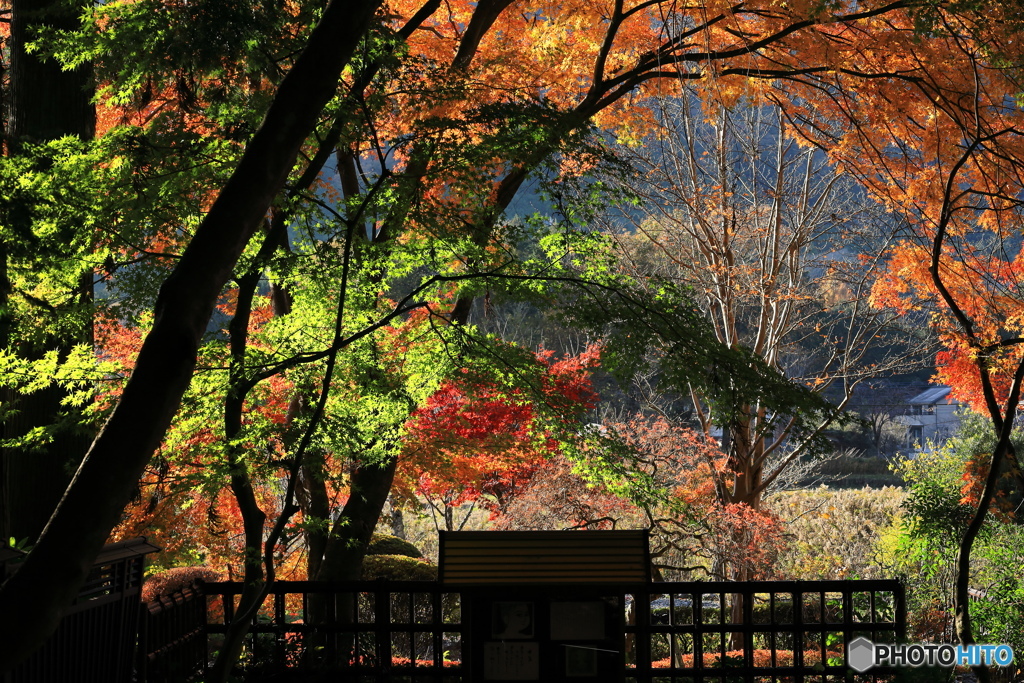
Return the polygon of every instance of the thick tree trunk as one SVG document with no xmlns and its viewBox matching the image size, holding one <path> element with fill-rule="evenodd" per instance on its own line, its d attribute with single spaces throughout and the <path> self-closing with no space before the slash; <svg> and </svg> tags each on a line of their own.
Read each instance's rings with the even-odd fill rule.
<svg viewBox="0 0 1024 683">
<path fill-rule="evenodd" d="M 57 61 L 40 59 L 39 55 L 26 53 L 25 45 L 34 38 L 33 31 L 41 27 L 71 30 L 78 28 L 80 10 L 69 3 L 58 0 L 13 0 L 12 7 L 10 45 L 10 71 L 8 135 L 15 148 L 22 142 L 52 140 L 71 135 L 86 139 L 93 137 L 95 121 L 91 69 L 85 65 L 73 71 L 65 71 Z"/>
<path fill-rule="evenodd" d="M 390 492 L 397 465 L 397 458 L 391 457 L 386 463 L 362 464 L 355 466 L 351 473 L 349 498 L 334 522 L 318 577 L 319 580 L 356 580 L 360 578 L 361 567 L 368 545 Z"/>
<path fill-rule="evenodd" d="M 386 463 L 357 465 L 351 470 L 349 498 L 334 523 L 326 543 L 323 557 L 318 563 L 318 572 L 310 580 L 327 581 L 348 581 L 360 579 L 363 560 L 371 538 L 391 489 L 397 465 L 397 458 L 392 457 Z M 355 654 L 351 636 L 319 633 L 314 630 L 306 639 L 306 666 L 346 665 Z M 307 598 L 307 617 L 311 625 L 326 623 L 333 620 L 339 623 L 348 623 L 354 613 L 349 597 L 330 594 L 309 594 Z"/>
<path fill-rule="evenodd" d="M 744 406 L 740 418 L 733 424 L 731 446 L 729 456 L 729 465 L 734 477 L 732 487 L 722 504 L 745 504 L 753 510 L 760 510 L 762 506 L 762 491 L 764 440 L 754 433 L 750 406 Z M 729 574 L 725 580 L 743 582 L 751 580 L 751 567 L 745 559 L 738 561 L 727 560 Z M 728 607 L 731 623 L 743 624 L 744 610 L 744 597 L 740 594 L 735 594 Z M 750 541 L 746 537 L 746 530 L 733 530 L 732 546 L 740 551 L 749 546 Z M 745 642 L 744 632 L 737 631 L 730 633 L 729 650 L 742 650 Z M 720 609 L 728 608 L 723 604 Z"/>
<path fill-rule="evenodd" d="M 264 121 L 248 146 L 237 168 L 218 196 L 171 275 L 164 282 L 156 303 L 154 325 L 143 345 L 134 370 L 111 417 L 93 443 L 39 541 L 18 572 L 0 588 L 0 614 L 19 614 L 18 620 L 0 620 L 0 670 L 8 670 L 37 647 L 56 629 L 64 609 L 77 593 L 103 543 L 118 520 L 143 469 L 160 442 L 192 377 L 200 341 L 221 291 L 246 244 L 262 222 L 273 199 L 280 191 L 303 143 L 313 129 L 321 111 L 336 90 L 339 77 L 368 28 L 380 0 L 365 2 L 333 0 L 326 8 L 305 49 L 279 87 Z"/>
<path fill-rule="evenodd" d="M 41 142 L 69 136 L 87 139 L 93 137 L 95 117 L 90 69 L 85 66 L 66 72 L 56 60 L 43 60 L 25 50 L 35 30 L 42 27 L 72 30 L 79 24 L 77 8 L 58 0 L 13 0 L 11 17 L 9 86 L 6 99 L 8 118 L 4 146 L 8 154 L 17 154 L 25 142 Z M 58 502 L 91 438 L 64 430 L 41 449 L 9 448 L 0 450 L 0 538 L 36 541 Z M 20 437 L 35 428 L 54 424 L 64 409 L 61 402 L 67 393 L 55 386 L 27 396 L 7 389 L 0 390 L 0 403 L 18 412 L 0 423 L 0 438 Z M 11 288 L 7 272 L 8 251 L 0 239 L 0 347 L 9 349 L 17 324 L 9 318 Z M 50 347 L 65 353 L 72 345 L 90 341 L 90 329 L 83 329 L 27 352 L 37 357 Z M 92 273 L 87 271 L 81 279 L 78 298 L 90 301 L 92 294 Z M 24 224 L 17 232 L 28 233 L 32 226 Z"/>
<path fill-rule="evenodd" d="M 304 521 L 309 525 L 304 531 L 307 545 L 307 576 L 311 579 L 320 575 L 320 569 L 326 552 L 331 521 L 330 501 L 327 493 L 323 452 L 318 450 L 306 452 L 299 476 L 298 489 L 300 506 L 303 511 Z"/>
<path fill-rule="evenodd" d="M 764 438 L 756 433 L 758 419 L 752 419 L 750 406 L 742 406 L 740 415 L 726 431 L 729 436 L 726 447 L 724 440 L 723 445 L 728 457 L 728 468 L 733 476 L 733 481 L 729 489 L 722 489 L 724 497 L 719 501 L 723 504 L 744 504 L 755 510 L 761 510 L 763 494 L 763 461 L 765 450 Z"/>
</svg>

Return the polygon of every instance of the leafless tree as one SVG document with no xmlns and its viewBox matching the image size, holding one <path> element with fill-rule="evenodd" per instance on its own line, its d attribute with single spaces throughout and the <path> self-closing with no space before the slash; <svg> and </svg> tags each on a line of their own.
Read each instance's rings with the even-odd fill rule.
<svg viewBox="0 0 1024 683">
<path fill-rule="evenodd" d="M 878 255 L 894 231 L 895 221 L 852 180 L 839 174 L 818 149 L 802 146 L 778 107 L 742 101 L 732 105 L 709 106 L 707 97 L 691 90 L 685 97 L 663 101 L 658 126 L 642 150 L 627 152 L 644 174 L 631 188 L 640 198 L 641 211 L 628 215 L 627 227 L 613 232 L 621 247 L 623 265 L 639 276 L 660 275 L 690 286 L 723 346 L 744 347 L 795 381 L 821 391 L 842 408 L 849 402 L 855 387 L 865 380 L 905 369 L 917 356 L 896 314 L 871 309 L 867 300 L 878 263 Z M 811 438 L 829 426 L 832 417 L 824 416 L 798 437 L 794 430 L 796 417 L 771 414 L 764 406 L 743 401 L 718 411 L 699 390 L 689 389 L 699 427 L 708 435 L 720 428 L 735 477 L 724 503 L 746 503 L 757 510 L 765 491 L 806 451 Z"/>
</svg>

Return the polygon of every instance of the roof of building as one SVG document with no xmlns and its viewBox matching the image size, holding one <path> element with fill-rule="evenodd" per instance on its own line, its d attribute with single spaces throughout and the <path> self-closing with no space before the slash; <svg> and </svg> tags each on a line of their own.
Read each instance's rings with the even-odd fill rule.
<svg viewBox="0 0 1024 683">
<path fill-rule="evenodd" d="M 576 530 L 572 531 L 443 531 L 439 533 L 439 578 L 444 583 L 573 583 L 601 583 L 646 582 L 651 580 L 651 562 L 647 530 Z"/>
<path fill-rule="evenodd" d="M 935 404 L 941 402 L 952 402 L 950 401 L 944 401 L 949 395 L 952 389 L 948 386 L 937 386 L 929 389 L 908 400 L 908 403 L 914 405 L 916 404 L 925 405 Z"/>
</svg>

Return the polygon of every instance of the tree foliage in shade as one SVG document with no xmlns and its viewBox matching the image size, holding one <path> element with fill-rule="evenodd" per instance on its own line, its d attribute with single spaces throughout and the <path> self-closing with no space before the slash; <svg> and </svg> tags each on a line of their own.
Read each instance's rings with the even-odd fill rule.
<svg viewBox="0 0 1024 683">
<path fill-rule="evenodd" d="M 139 354 L 138 361 L 119 402 L 87 454 L 53 517 L 19 572 L 5 582 L 0 591 L 3 612 L 25 614 L 25 619 L 4 629 L 2 665 L 5 670 L 41 644 L 58 623 L 63 608 L 73 599 L 91 564 L 128 501 L 130 493 L 171 420 L 195 367 L 195 354 L 215 302 L 245 244 L 259 226 L 264 213 L 283 184 L 300 146 L 314 125 L 317 113 L 333 94 L 340 71 L 350 59 L 376 7 L 368 2 L 353 14 L 337 3 L 325 11 L 300 60 L 278 87 L 275 100 L 230 179 L 217 196 L 172 273 L 163 284 L 155 309 L 154 325 Z"/>
<path fill-rule="evenodd" d="M 51 168 L 78 154 L 93 134 L 92 80 L 88 63 L 72 70 L 31 50 L 37 28 L 74 29 L 80 22 L 75 5 L 53 0 L 21 0 L 3 5 L 7 11 L 0 26 L 3 55 L 0 59 L 0 102 L 3 106 L 0 128 L 2 135 L 0 227 L 0 350 L 17 349 L 21 358 L 37 360 L 48 355 L 67 356 L 77 344 L 89 343 L 88 311 L 93 299 L 92 263 L 87 257 L 91 238 L 84 226 L 95 218 L 87 186 L 53 174 Z M 38 535 L 69 480 L 71 471 L 93 434 L 79 425 L 83 404 L 76 391 L 53 383 L 29 394 L 0 385 L 3 416 L 0 426 L 0 538 L 16 537 L 31 544 Z M 88 161 L 78 157 L 65 165 L 79 171 L 69 177 L 79 182 L 88 172 Z"/>
</svg>

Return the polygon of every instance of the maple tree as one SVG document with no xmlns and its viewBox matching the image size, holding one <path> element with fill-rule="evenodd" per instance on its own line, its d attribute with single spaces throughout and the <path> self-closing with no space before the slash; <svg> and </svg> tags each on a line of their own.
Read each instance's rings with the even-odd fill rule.
<svg viewBox="0 0 1024 683">
<path fill-rule="evenodd" d="M 652 550 L 669 569 L 679 562 L 690 564 L 689 570 L 706 573 L 718 581 L 744 575 L 752 580 L 772 578 L 774 558 L 783 546 L 781 520 L 772 513 L 730 498 L 737 475 L 717 443 L 703 434 L 660 417 L 653 419 L 638 418 L 614 428 L 629 449 L 638 453 L 643 468 L 656 474 L 669 495 L 668 504 L 661 509 L 647 507 L 644 514 L 656 531 L 661 547 Z M 708 564 L 694 567 L 692 558 L 703 558 Z"/>
<path fill-rule="evenodd" d="M 996 94 L 1020 91 L 1014 82 L 992 82 L 975 67 L 976 80 L 985 85 L 960 89 L 971 97 L 974 111 L 966 121 L 961 110 L 940 103 L 926 139 L 930 162 L 912 175 L 928 177 L 930 193 L 895 198 L 917 234 L 892 255 L 890 277 L 879 284 L 879 304 L 904 305 L 909 301 L 930 302 L 945 350 L 938 356 L 938 377 L 989 418 L 997 439 L 989 455 L 964 475 L 982 485 L 968 498 L 974 507 L 970 523 L 961 531 L 957 561 L 954 603 L 956 633 L 961 642 L 974 642 L 968 588 L 971 575 L 971 551 L 996 495 L 1001 473 L 1008 472 L 1020 489 L 1022 481 L 1019 460 L 1010 438 L 1024 378 L 1024 358 L 1020 354 L 1018 250 L 1009 236 L 1019 206 L 1021 169 L 1015 107 L 1006 107 Z M 995 238 L 996 250 L 989 251 L 980 235 Z"/>
<path fill-rule="evenodd" d="M 424 3 L 393 2 L 377 16 L 378 3 L 330 3 L 321 11 L 300 3 L 235 12 L 221 3 L 118 3 L 91 8 L 84 32 L 49 32 L 53 51 L 70 66 L 94 59 L 112 106 L 138 105 L 128 124 L 108 131 L 106 174 L 130 171 L 134 200 L 110 212 L 109 232 L 132 226 L 113 287 L 148 292 L 125 305 L 125 316 L 152 307 L 154 316 L 121 394 L 42 537 L 19 572 L 0 589 L 2 609 L 27 616 L 0 633 L 6 667 L 52 631 L 175 416 L 202 353 L 228 364 L 222 462 L 245 526 L 245 593 L 216 677 L 225 676 L 232 652 L 275 572 L 274 551 L 293 514 L 303 467 L 315 478 L 325 452 L 316 441 L 333 396 L 368 388 L 384 422 L 346 424 L 357 436 L 347 484 L 361 494 L 349 497 L 326 536 L 320 573 L 342 579 L 357 568 L 394 477 L 398 431 L 427 389 L 394 372 L 385 328 L 424 308 L 432 331 L 454 348 L 483 287 L 539 282 L 552 260 L 521 267 L 514 255 L 515 234 L 500 217 L 530 174 L 577 173 L 603 158 L 593 127 L 634 139 L 649 117 L 643 95 L 713 73 L 728 85 L 786 73 L 814 73 L 845 57 L 819 49 L 836 33 L 897 9 L 901 3 L 843 7 L 657 3 L 515 7 L 507 1 Z M 280 435 L 288 484 L 277 518 L 270 524 L 256 491 L 257 458 L 246 447 L 246 396 L 280 374 L 295 388 L 286 402 L 296 418 Z M 645 308 L 632 296 L 611 296 L 619 310 L 655 311 L 636 325 L 640 339 L 654 335 L 677 350 L 673 373 L 710 382 L 707 359 L 737 369 L 736 354 L 705 353 L 703 336 L 678 292 L 668 287 Z M 261 281 L 270 281 L 281 311 L 274 328 L 294 344 L 280 352 L 249 343 L 251 304 Z M 207 324 L 230 279 L 240 289 L 227 336 L 208 335 Z M 614 310 L 599 298 L 610 290 L 592 286 L 577 293 L 578 315 Z M 771 375 L 761 369 L 729 379 L 754 385 Z M 349 385 L 335 377 L 342 367 L 351 369 Z M 562 247 L 558 253 L 570 261 L 582 253 Z M 611 342 L 629 338 L 618 312 L 620 329 Z M 308 240 L 292 240 L 297 223 Z"/>
<path fill-rule="evenodd" d="M 367 232 L 374 235 L 374 242 L 385 247 L 381 250 L 385 255 L 390 250 L 396 248 L 393 242 L 394 236 L 403 226 L 405 222 L 410 220 L 410 214 L 407 203 L 399 203 L 399 210 L 397 214 L 392 213 L 391 218 L 378 219 L 375 223 Z M 339 549 L 335 554 L 335 559 L 328 561 L 327 556 L 332 554 L 329 546 L 325 551 L 325 557 L 324 564 L 320 565 L 320 571 L 324 571 L 329 568 L 336 572 L 336 567 L 342 566 L 351 568 L 358 565 L 360 543 L 347 543 L 345 533 L 332 534 L 328 545 Z M 461 202 L 466 202 L 472 188 L 453 187 L 448 173 L 445 180 L 444 194 L 440 195 L 441 199 L 432 204 L 422 201 L 416 202 L 415 207 L 425 206 L 431 210 L 411 217 L 416 218 L 425 215 L 436 221 L 437 216 L 442 216 L 452 211 L 446 206 L 451 196 L 459 196 Z M 253 502 L 253 498 L 248 481 L 250 477 L 240 469 L 236 467 L 234 477 L 239 494 L 248 499 L 250 503 L 248 507 L 253 530 L 249 534 L 254 540 L 246 544 L 249 548 L 255 545 L 255 540 L 259 538 L 259 530 L 263 527 L 260 523 L 263 514 Z M 364 479 L 372 479 L 373 490 L 378 492 L 375 495 L 378 500 L 383 500 L 381 493 L 386 491 L 390 486 L 390 481 L 392 465 L 387 465 L 382 467 L 378 466 L 357 468 L 353 474 L 360 476 L 360 482 Z M 372 526 L 372 522 L 379 513 L 379 504 L 371 503 L 362 510 L 353 510 L 353 515 L 341 514 L 341 521 L 356 521 L 352 528 L 362 529 L 358 533 L 363 536 L 367 535 Z M 348 167 L 343 167 L 342 180 L 343 190 L 346 185 L 346 178 L 345 173 L 353 170 L 359 155 L 352 154 L 345 157 L 348 161 Z M 510 189 L 516 187 L 521 180 L 523 169 L 519 169 L 513 174 L 502 181 Z M 484 148 L 501 141 L 501 137 L 496 135 L 493 139 L 484 139 L 479 145 Z M 462 298 L 455 306 L 456 319 L 460 314 L 459 309 L 460 305 L 464 307 L 466 299 Z M 508 202 L 507 191 L 503 197 L 499 189 L 498 202 Z M 451 164 L 455 161 L 462 161 L 459 157 L 440 160 Z M 407 188 L 403 187 L 402 182 L 398 182 L 396 192 L 404 192 Z M 467 147 L 463 145 L 457 148 L 460 154 L 465 155 Z M 429 200 L 433 199 L 431 193 L 427 192 L 417 196 L 425 197 Z M 252 575 L 257 576 L 261 570 L 254 566 L 252 570 Z M 354 560 L 349 560 L 350 549 L 355 549 Z M 418 158 L 414 153 L 410 164 L 415 164 Z M 470 157 L 464 161 L 476 163 L 477 159 Z M 429 179 L 425 172 L 419 180 Z M 485 222 L 494 218 L 484 215 Z M 344 525 L 339 525 L 344 533 L 350 530 L 344 530 Z M 254 585 L 257 583 L 247 581 L 247 585 Z M 475 186 L 478 184 L 475 178 L 472 178 Z M 532 148 L 530 152 L 536 152 L 536 148 Z M 238 329 L 246 329 L 241 324 Z M 244 623 L 244 619 L 239 619 L 239 623 Z M 294 462 L 299 462 L 297 455 Z M 353 478 L 352 486 L 356 484 Z M 501 114 L 508 114 L 504 110 Z M 432 224 L 426 223 L 428 228 Z M 402 111 L 411 109 L 407 107 Z M 499 130 L 499 133 L 507 133 Z M 460 216 L 460 220 L 466 220 Z M 350 172 L 353 176 L 357 174 Z M 442 162 L 441 167 L 445 168 Z M 314 480 L 315 476 L 309 479 Z"/>
<path fill-rule="evenodd" d="M 367 2 L 358 13 L 327 10 L 321 18 L 319 40 L 311 38 L 303 55 L 278 88 L 276 100 L 226 188 L 220 192 L 161 291 L 153 327 L 140 352 L 136 367 L 107 423 L 91 447 L 51 521 L 22 568 L 0 588 L 0 598 L 7 611 L 31 615 L 18 629 L 5 628 L 3 664 L 5 669 L 40 644 L 57 625 L 63 606 L 69 603 L 88 570 L 89 559 L 94 557 L 117 521 L 135 483 L 174 414 L 195 365 L 195 349 L 204 332 L 215 301 L 235 262 L 282 184 L 303 140 L 312 128 L 318 111 L 333 93 L 342 66 L 348 62 L 376 7 Z"/>
<path fill-rule="evenodd" d="M 559 452 L 559 442 L 576 437 L 579 430 L 579 416 L 596 406 L 597 396 L 592 387 L 588 370 L 598 364 L 600 347 L 593 345 L 580 354 L 552 361 L 553 352 L 544 350 L 537 353 L 537 361 L 541 366 L 539 402 L 546 409 L 538 415 L 538 402 L 520 389 L 509 393 L 497 391 L 494 386 L 466 387 L 460 377 L 445 381 L 426 402 L 412 413 L 399 459 L 396 491 L 408 500 L 424 499 L 440 517 L 446 530 L 458 530 L 454 515 L 456 508 L 470 501 L 500 516 L 545 462 Z"/>
<path fill-rule="evenodd" d="M 635 522 L 640 513 L 625 497 L 617 495 L 602 486 L 592 484 L 574 470 L 574 461 L 559 453 L 540 462 L 514 496 L 494 520 L 495 528 L 501 530 L 541 530 L 622 528 Z"/>
<path fill-rule="evenodd" d="M 757 579 L 772 578 L 775 556 L 784 548 L 782 521 L 774 514 L 727 500 L 728 492 L 735 474 L 727 467 L 727 458 L 717 444 L 690 427 L 671 423 L 663 417 L 637 415 L 626 421 L 606 424 L 592 431 L 593 441 L 570 456 L 553 457 L 540 465 L 522 490 L 496 519 L 498 529 L 616 528 L 646 528 L 651 531 L 654 566 L 662 578 L 703 576 L 721 581 L 740 572 Z"/>
<path fill-rule="evenodd" d="M 883 36 L 863 27 L 871 48 L 849 55 L 852 68 L 876 72 L 878 79 L 853 81 L 842 71 L 813 79 L 825 98 L 789 109 L 794 122 L 862 181 L 869 191 L 905 222 L 905 237 L 887 253 L 887 271 L 874 285 L 873 303 L 900 311 L 928 313 L 945 348 L 939 356 L 938 379 L 954 386 L 955 394 L 986 414 L 997 438 L 986 462 L 969 475 L 983 482 L 971 518 L 959 539 L 954 604 L 957 637 L 962 643 L 974 642 L 968 596 L 972 546 L 988 512 L 1001 472 L 1020 473 L 1010 436 L 1018 406 L 1024 369 L 1021 353 L 1018 228 L 1020 219 L 1021 167 L 1020 110 L 1014 99 L 1021 90 L 1018 70 L 1007 66 L 1018 59 L 1018 23 L 995 7 L 959 15 L 937 7 L 929 16 L 929 32 L 922 35 L 913 15 L 898 12 L 889 19 L 899 31 Z M 823 118 L 847 122 L 844 126 L 826 129 L 810 125 Z M 904 42 L 904 51 L 884 51 L 886 39 Z M 977 674 L 987 680 L 988 672 L 982 666 Z"/>
</svg>

